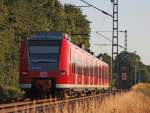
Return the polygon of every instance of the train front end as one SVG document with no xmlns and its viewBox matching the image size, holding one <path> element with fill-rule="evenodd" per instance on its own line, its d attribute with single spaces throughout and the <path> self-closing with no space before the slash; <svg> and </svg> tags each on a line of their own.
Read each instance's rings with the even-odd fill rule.
<svg viewBox="0 0 150 113">
<path fill-rule="evenodd" d="M 67 70 L 65 69 L 66 66 L 65 65 L 62 67 L 58 64 L 60 64 L 60 54 L 62 42 L 63 34 L 60 32 L 41 32 L 39 33 L 38 33 L 31 38 L 30 39 L 26 39 L 21 43 L 20 60 L 20 87 L 25 90 L 26 95 L 30 97 L 34 96 L 35 97 L 47 96 L 52 95 L 50 96 L 55 97 L 56 95 L 56 85 L 57 79 L 60 74 L 66 74 Z M 63 70 L 60 68 L 65 68 L 64 69 Z"/>
</svg>

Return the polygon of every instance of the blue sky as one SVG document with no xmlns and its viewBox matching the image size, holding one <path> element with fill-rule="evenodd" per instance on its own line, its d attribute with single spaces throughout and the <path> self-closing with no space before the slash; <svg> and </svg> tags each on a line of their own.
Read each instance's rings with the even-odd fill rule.
<svg viewBox="0 0 150 113">
<path fill-rule="evenodd" d="M 119 30 L 128 30 L 128 51 L 133 53 L 136 49 L 138 55 L 140 55 L 142 60 L 145 64 L 150 65 L 150 0 L 119 0 Z M 95 54 L 107 52 L 110 56 L 111 54 L 111 46 L 103 46 L 93 45 L 96 44 L 104 44 L 108 43 L 109 44 L 110 42 L 106 40 L 97 34 L 96 35 L 96 31 L 112 31 L 112 19 L 109 17 L 96 10 L 91 7 L 87 8 L 82 8 L 84 13 L 82 14 L 87 15 L 87 19 L 92 22 L 91 25 L 91 31 L 92 29 L 90 42 L 91 44 L 91 48 L 95 53 Z M 104 10 L 109 13 L 112 14 L 112 5 L 110 1 L 111 0 L 84 0 L 94 5 L 99 8 Z M 87 4 L 85 4 L 79 0 L 60 0 L 62 4 L 67 3 L 73 4 L 77 6 L 85 5 Z M 124 46 L 124 33 L 120 33 L 119 36 L 119 43 Z M 111 33 L 112 32 L 99 32 L 102 34 L 110 38 L 111 39 L 112 38 Z M 122 51 L 121 47 L 119 50 Z"/>
</svg>

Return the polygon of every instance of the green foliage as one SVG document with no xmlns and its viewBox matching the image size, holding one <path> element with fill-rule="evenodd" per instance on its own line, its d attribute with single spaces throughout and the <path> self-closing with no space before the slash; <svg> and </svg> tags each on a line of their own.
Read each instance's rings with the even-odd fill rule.
<svg viewBox="0 0 150 113">
<path fill-rule="evenodd" d="M 2 88 L 4 87 L 0 86 L 0 93 L 1 91 L 0 96 L 0 101 L 7 101 L 15 99 L 18 99 L 23 97 L 24 92 L 20 92 L 22 91 L 18 88 L 14 87 L 8 87 Z"/>
<path fill-rule="evenodd" d="M 90 32 L 90 27 L 89 22 L 86 18 L 82 13 L 81 9 L 77 8 L 73 6 L 67 6 L 67 5 L 63 7 L 58 0 L 0 0 L 0 54 L 0 85 L 6 87 L 6 86 L 10 87 L 18 87 L 19 55 L 19 51 L 20 41 L 24 38 L 26 38 L 32 34 L 33 34 L 38 31 L 59 31 L 66 32 L 70 35 L 72 35 L 72 33 L 85 33 L 89 34 Z M 77 44 L 82 43 L 84 44 L 87 49 L 90 45 L 87 36 L 73 36 L 71 40 L 72 40 L 72 42 Z M 12 90 L 11 91 L 7 90 L 8 91 L 8 95 L 11 94 Z"/>
<path fill-rule="evenodd" d="M 69 33 L 68 34 L 74 35 L 76 36 L 72 36 L 72 42 L 78 44 L 82 43 L 83 45 L 84 43 L 85 48 L 88 49 L 90 45 L 89 42 L 89 38 L 87 38 L 88 33 L 89 35 L 90 30 L 89 28 L 90 24 L 89 26 L 90 23 L 87 19 L 86 21 L 86 16 L 82 14 L 82 12 L 80 8 L 76 8 L 75 6 L 69 5 L 65 5 L 64 8 L 65 13 L 69 15 L 66 15 L 66 22 L 65 26 L 66 24 L 65 28 L 66 28 L 65 32 Z M 87 34 L 87 35 L 78 35 L 78 36 L 74 34 Z"/>
<path fill-rule="evenodd" d="M 96 57 L 102 59 L 102 61 L 106 62 L 111 68 L 111 56 L 110 56 L 106 53 L 102 54 L 100 54 Z"/>
<path fill-rule="evenodd" d="M 140 56 L 134 53 L 131 53 L 125 51 L 121 52 L 118 56 L 118 61 L 119 67 L 118 65 L 119 71 L 119 78 L 118 76 L 119 82 L 118 80 L 119 84 L 119 88 L 131 88 L 135 83 L 135 67 L 136 69 L 136 74 L 137 78 L 136 78 L 137 83 L 140 82 L 145 82 L 150 83 L 150 66 L 147 66 L 143 64 L 140 58 Z M 110 70 L 111 71 L 111 56 L 110 56 L 105 53 L 104 54 L 100 54 L 96 57 L 103 59 L 102 60 L 105 62 L 109 64 Z M 122 76 L 121 78 L 122 73 L 127 73 L 127 81 L 122 81 Z M 116 86 L 116 79 L 113 79 L 111 83 L 112 83 L 113 86 Z M 116 60 L 114 60 L 115 68 L 116 70 Z M 111 76 L 111 72 L 110 73 Z"/>
<path fill-rule="evenodd" d="M 131 53 L 124 51 L 120 53 L 118 57 L 119 61 L 118 59 L 119 63 L 119 85 L 122 86 L 123 82 L 124 82 L 126 81 L 122 81 L 121 78 L 122 73 L 125 73 L 123 72 L 127 73 L 127 78 L 128 78 L 126 83 L 123 83 L 127 85 L 125 87 L 129 88 L 136 83 L 134 83 L 135 79 L 135 72 L 136 74 L 136 80 L 137 84 L 139 82 L 150 82 L 150 71 L 148 71 L 147 66 L 142 63 L 140 56 L 134 53 Z"/>
</svg>

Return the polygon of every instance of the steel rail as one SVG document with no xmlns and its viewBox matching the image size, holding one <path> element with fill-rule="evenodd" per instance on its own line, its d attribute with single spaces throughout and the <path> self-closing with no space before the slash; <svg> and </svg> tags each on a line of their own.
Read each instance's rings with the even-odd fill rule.
<svg viewBox="0 0 150 113">
<path fill-rule="evenodd" d="M 97 97 L 104 97 L 110 95 L 109 93 L 104 93 L 106 94 L 101 94 L 89 96 L 77 98 L 67 99 L 62 100 L 50 99 L 45 99 L 39 100 L 35 101 L 37 100 L 32 101 L 15 103 L 0 105 L 0 113 L 16 112 L 30 110 L 36 110 L 38 108 L 47 106 L 51 106 L 61 104 L 65 103 L 63 104 L 70 102 L 75 102 L 83 100 L 90 99 Z"/>
</svg>

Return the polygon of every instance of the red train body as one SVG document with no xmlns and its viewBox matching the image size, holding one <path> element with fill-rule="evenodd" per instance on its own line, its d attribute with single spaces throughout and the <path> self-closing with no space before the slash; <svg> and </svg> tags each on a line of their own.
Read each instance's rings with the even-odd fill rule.
<svg viewBox="0 0 150 113">
<path fill-rule="evenodd" d="M 108 89 L 109 87 L 109 68 L 108 64 L 105 63 L 79 47 L 73 44 L 69 41 L 69 36 L 63 33 L 59 32 L 41 32 L 36 34 L 32 37 L 30 39 L 26 39 L 21 42 L 20 55 L 20 87 L 25 90 L 25 91 L 28 96 L 35 95 L 48 94 L 52 94 L 53 97 L 57 95 L 64 94 L 64 92 L 70 95 L 73 92 L 86 91 L 86 92 L 104 89 Z"/>
</svg>

